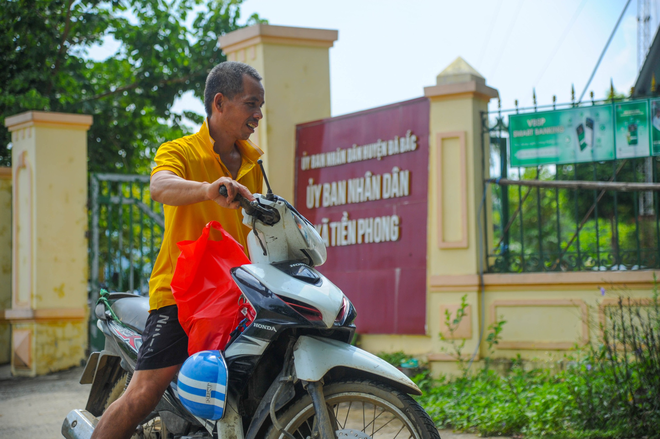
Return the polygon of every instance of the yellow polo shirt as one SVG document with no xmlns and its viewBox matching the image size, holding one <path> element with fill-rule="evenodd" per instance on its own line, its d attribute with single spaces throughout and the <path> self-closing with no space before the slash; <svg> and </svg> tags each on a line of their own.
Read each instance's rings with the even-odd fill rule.
<svg viewBox="0 0 660 439">
<path fill-rule="evenodd" d="M 165 229 L 162 244 L 153 268 L 149 284 L 150 310 L 176 304 L 170 286 L 177 260 L 180 253 L 177 243 L 181 241 L 198 239 L 205 225 L 212 220 L 219 221 L 225 230 L 244 246 L 247 254 L 246 239 L 250 229 L 242 224 L 242 209 L 225 209 L 212 200 L 183 206 L 172 206 L 164 205 Z M 154 160 L 156 164 L 151 173 L 152 176 L 159 171 L 168 170 L 187 180 L 211 183 L 224 176 L 232 176 L 213 149 L 213 140 L 210 136 L 206 120 L 198 133 L 160 145 Z M 263 176 L 257 161 L 264 152 L 250 141 L 239 141 L 236 145 L 242 157 L 242 163 L 236 180 L 245 186 L 253 193 L 262 193 Z"/>
</svg>

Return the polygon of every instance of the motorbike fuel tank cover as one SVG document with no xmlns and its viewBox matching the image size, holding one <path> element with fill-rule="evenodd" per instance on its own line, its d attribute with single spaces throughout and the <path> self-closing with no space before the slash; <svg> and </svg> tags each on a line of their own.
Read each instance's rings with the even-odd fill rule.
<svg viewBox="0 0 660 439">
<path fill-rule="evenodd" d="M 322 281 L 320 276 L 312 268 L 307 265 L 303 263 L 297 262 L 289 263 L 291 262 L 285 262 L 287 263 L 273 264 L 276 268 L 293 277 L 304 282 L 315 285 L 319 285 Z"/>
</svg>

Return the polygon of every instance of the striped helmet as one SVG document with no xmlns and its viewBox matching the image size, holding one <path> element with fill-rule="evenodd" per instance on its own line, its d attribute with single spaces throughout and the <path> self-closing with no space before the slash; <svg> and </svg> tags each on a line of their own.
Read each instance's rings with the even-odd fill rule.
<svg viewBox="0 0 660 439">
<path fill-rule="evenodd" d="M 202 418 L 214 420 L 221 419 L 224 413 L 227 383 L 227 366 L 220 351 L 202 351 L 194 354 L 185 361 L 179 373 L 177 391 L 182 404 L 193 414 Z"/>
</svg>

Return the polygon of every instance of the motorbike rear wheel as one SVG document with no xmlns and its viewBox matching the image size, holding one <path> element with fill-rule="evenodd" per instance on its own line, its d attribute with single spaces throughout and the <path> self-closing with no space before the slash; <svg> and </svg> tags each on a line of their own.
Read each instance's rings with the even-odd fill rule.
<svg viewBox="0 0 660 439">
<path fill-rule="evenodd" d="M 330 416 L 336 424 L 336 438 L 367 439 L 393 438 L 400 439 L 440 439 L 438 431 L 430 417 L 415 400 L 408 395 L 393 388 L 386 384 L 369 380 L 345 380 L 325 385 L 323 391 Z M 278 421 L 288 433 L 292 434 L 297 439 L 305 439 L 313 436 L 315 413 L 309 394 L 304 394 L 278 414 Z M 271 426 L 266 438 L 271 439 L 285 439 L 284 435 Z"/>
</svg>

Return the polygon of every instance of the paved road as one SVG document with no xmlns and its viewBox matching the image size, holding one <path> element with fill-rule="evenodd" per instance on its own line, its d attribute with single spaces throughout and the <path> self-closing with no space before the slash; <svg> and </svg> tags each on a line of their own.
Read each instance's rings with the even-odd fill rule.
<svg viewBox="0 0 660 439">
<path fill-rule="evenodd" d="M 0 438 L 15 439 L 61 439 L 61 423 L 72 408 L 85 408 L 90 385 L 82 385 L 78 382 L 82 372 L 81 366 L 70 370 L 36 378 L 10 378 L 8 366 L 0 366 Z"/>
<path fill-rule="evenodd" d="M 83 367 L 75 368 L 65 371 L 35 378 L 12 378 L 9 373 L 9 366 L 0 366 L 0 438 L 15 439 L 63 439 L 60 432 L 63 420 L 71 409 L 85 407 L 90 386 L 79 384 L 79 379 L 82 373 Z M 476 435 L 454 433 L 448 430 L 440 430 L 441 439 L 477 439 Z"/>
</svg>

